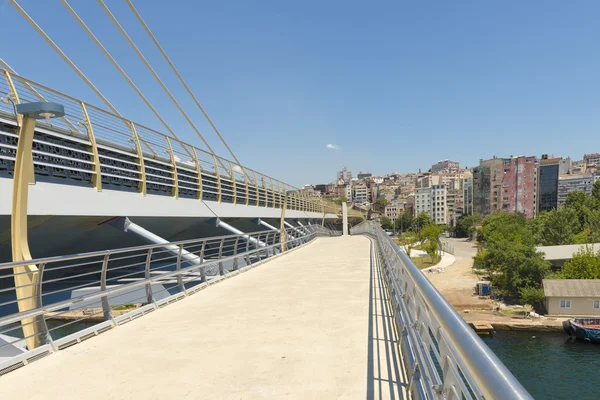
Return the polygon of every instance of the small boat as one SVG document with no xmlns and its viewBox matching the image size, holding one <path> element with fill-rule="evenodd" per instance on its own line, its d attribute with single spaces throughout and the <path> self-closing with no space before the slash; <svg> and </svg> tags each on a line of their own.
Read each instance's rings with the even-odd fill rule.
<svg viewBox="0 0 600 400">
<path fill-rule="evenodd" d="M 586 340 L 595 343 L 600 343 L 600 318 L 573 318 L 563 322 L 563 328 L 566 333 L 578 340 Z"/>
</svg>

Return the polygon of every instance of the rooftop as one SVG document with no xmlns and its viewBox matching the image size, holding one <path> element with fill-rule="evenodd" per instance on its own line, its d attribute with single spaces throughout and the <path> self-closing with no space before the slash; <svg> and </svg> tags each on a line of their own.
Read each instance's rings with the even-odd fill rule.
<svg viewBox="0 0 600 400">
<path fill-rule="evenodd" d="M 573 258 L 573 254 L 581 249 L 585 249 L 586 244 L 577 244 L 573 245 L 569 245 L 547 246 L 540 246 L 536 247 L 537 251 L 545 253 L 545 260 L 560 260 L 569 259 Z M 600 243 L 596 243 L 594 244 L 589 244 L 592 248 L 592 250 L 596 252 L 600 250 Z"/>
<path fill-rule="evenodd" d="M 578 279 L 560 279 L 556 280 L 552 279 L 544 279 L 543 282 L 544 293 L 546 297 L 600 297 L 600 280 Z"/>
</svg>

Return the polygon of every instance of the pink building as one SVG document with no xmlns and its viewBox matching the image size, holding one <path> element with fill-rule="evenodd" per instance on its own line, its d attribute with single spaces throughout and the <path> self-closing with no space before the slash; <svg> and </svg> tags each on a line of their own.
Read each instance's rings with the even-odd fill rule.
<svg viewBox="0 0 600 400">
<path fill-rule="evenodd" d="M 503 159 L 503 174 L 501 182 L 501 189 L 502 206 L 501 210 L 505 212 L 516 213 L 523 213 L 528 218 L 532 218 L 535 216 L 536 204 L 535 198 L 536 160 L 536 156 L 527 157 L 523 156 L 520 156 Z"/>
</svg>

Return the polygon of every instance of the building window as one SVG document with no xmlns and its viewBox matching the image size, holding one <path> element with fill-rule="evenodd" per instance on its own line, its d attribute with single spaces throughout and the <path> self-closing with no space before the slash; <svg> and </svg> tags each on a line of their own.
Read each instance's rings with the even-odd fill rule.
<svg viewBox="0 0 600 400">
<path fill-rule="evenodd" d="M 596 309 L 600 309 L 600 301 L 598 300 L 594 300 L 593 304 L 593 308 Z"/>
<path fill-rule="evenodd" d="M 560 300 L 560 308 L 571 308 L 571 300 Z"/>
</svg>

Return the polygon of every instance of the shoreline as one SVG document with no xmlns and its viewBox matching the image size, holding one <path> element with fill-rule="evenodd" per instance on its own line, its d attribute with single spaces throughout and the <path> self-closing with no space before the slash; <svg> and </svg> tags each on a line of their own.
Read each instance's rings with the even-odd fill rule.
<svg viewBox="0 0 600 400">
<path fill-rule="evenodd" d="M 478 333 L 487 333 L 485 328 L 478 329 L 476 325 L 486 326 L 487 325 L 491 327 L 496 331 L 510 331 L 533 332 L 563 332 L 562 322 L 570 318 L 565 317 L 539 318 L 533 319 L 529 318 L 513 317 L 505 315 L 499 315 L 492 312 L 487 312 L 483 311 L 471 313 L 470 311 L 467 313 L 456 310 L 461 316 L 466 323 Z"/>
</svg>

